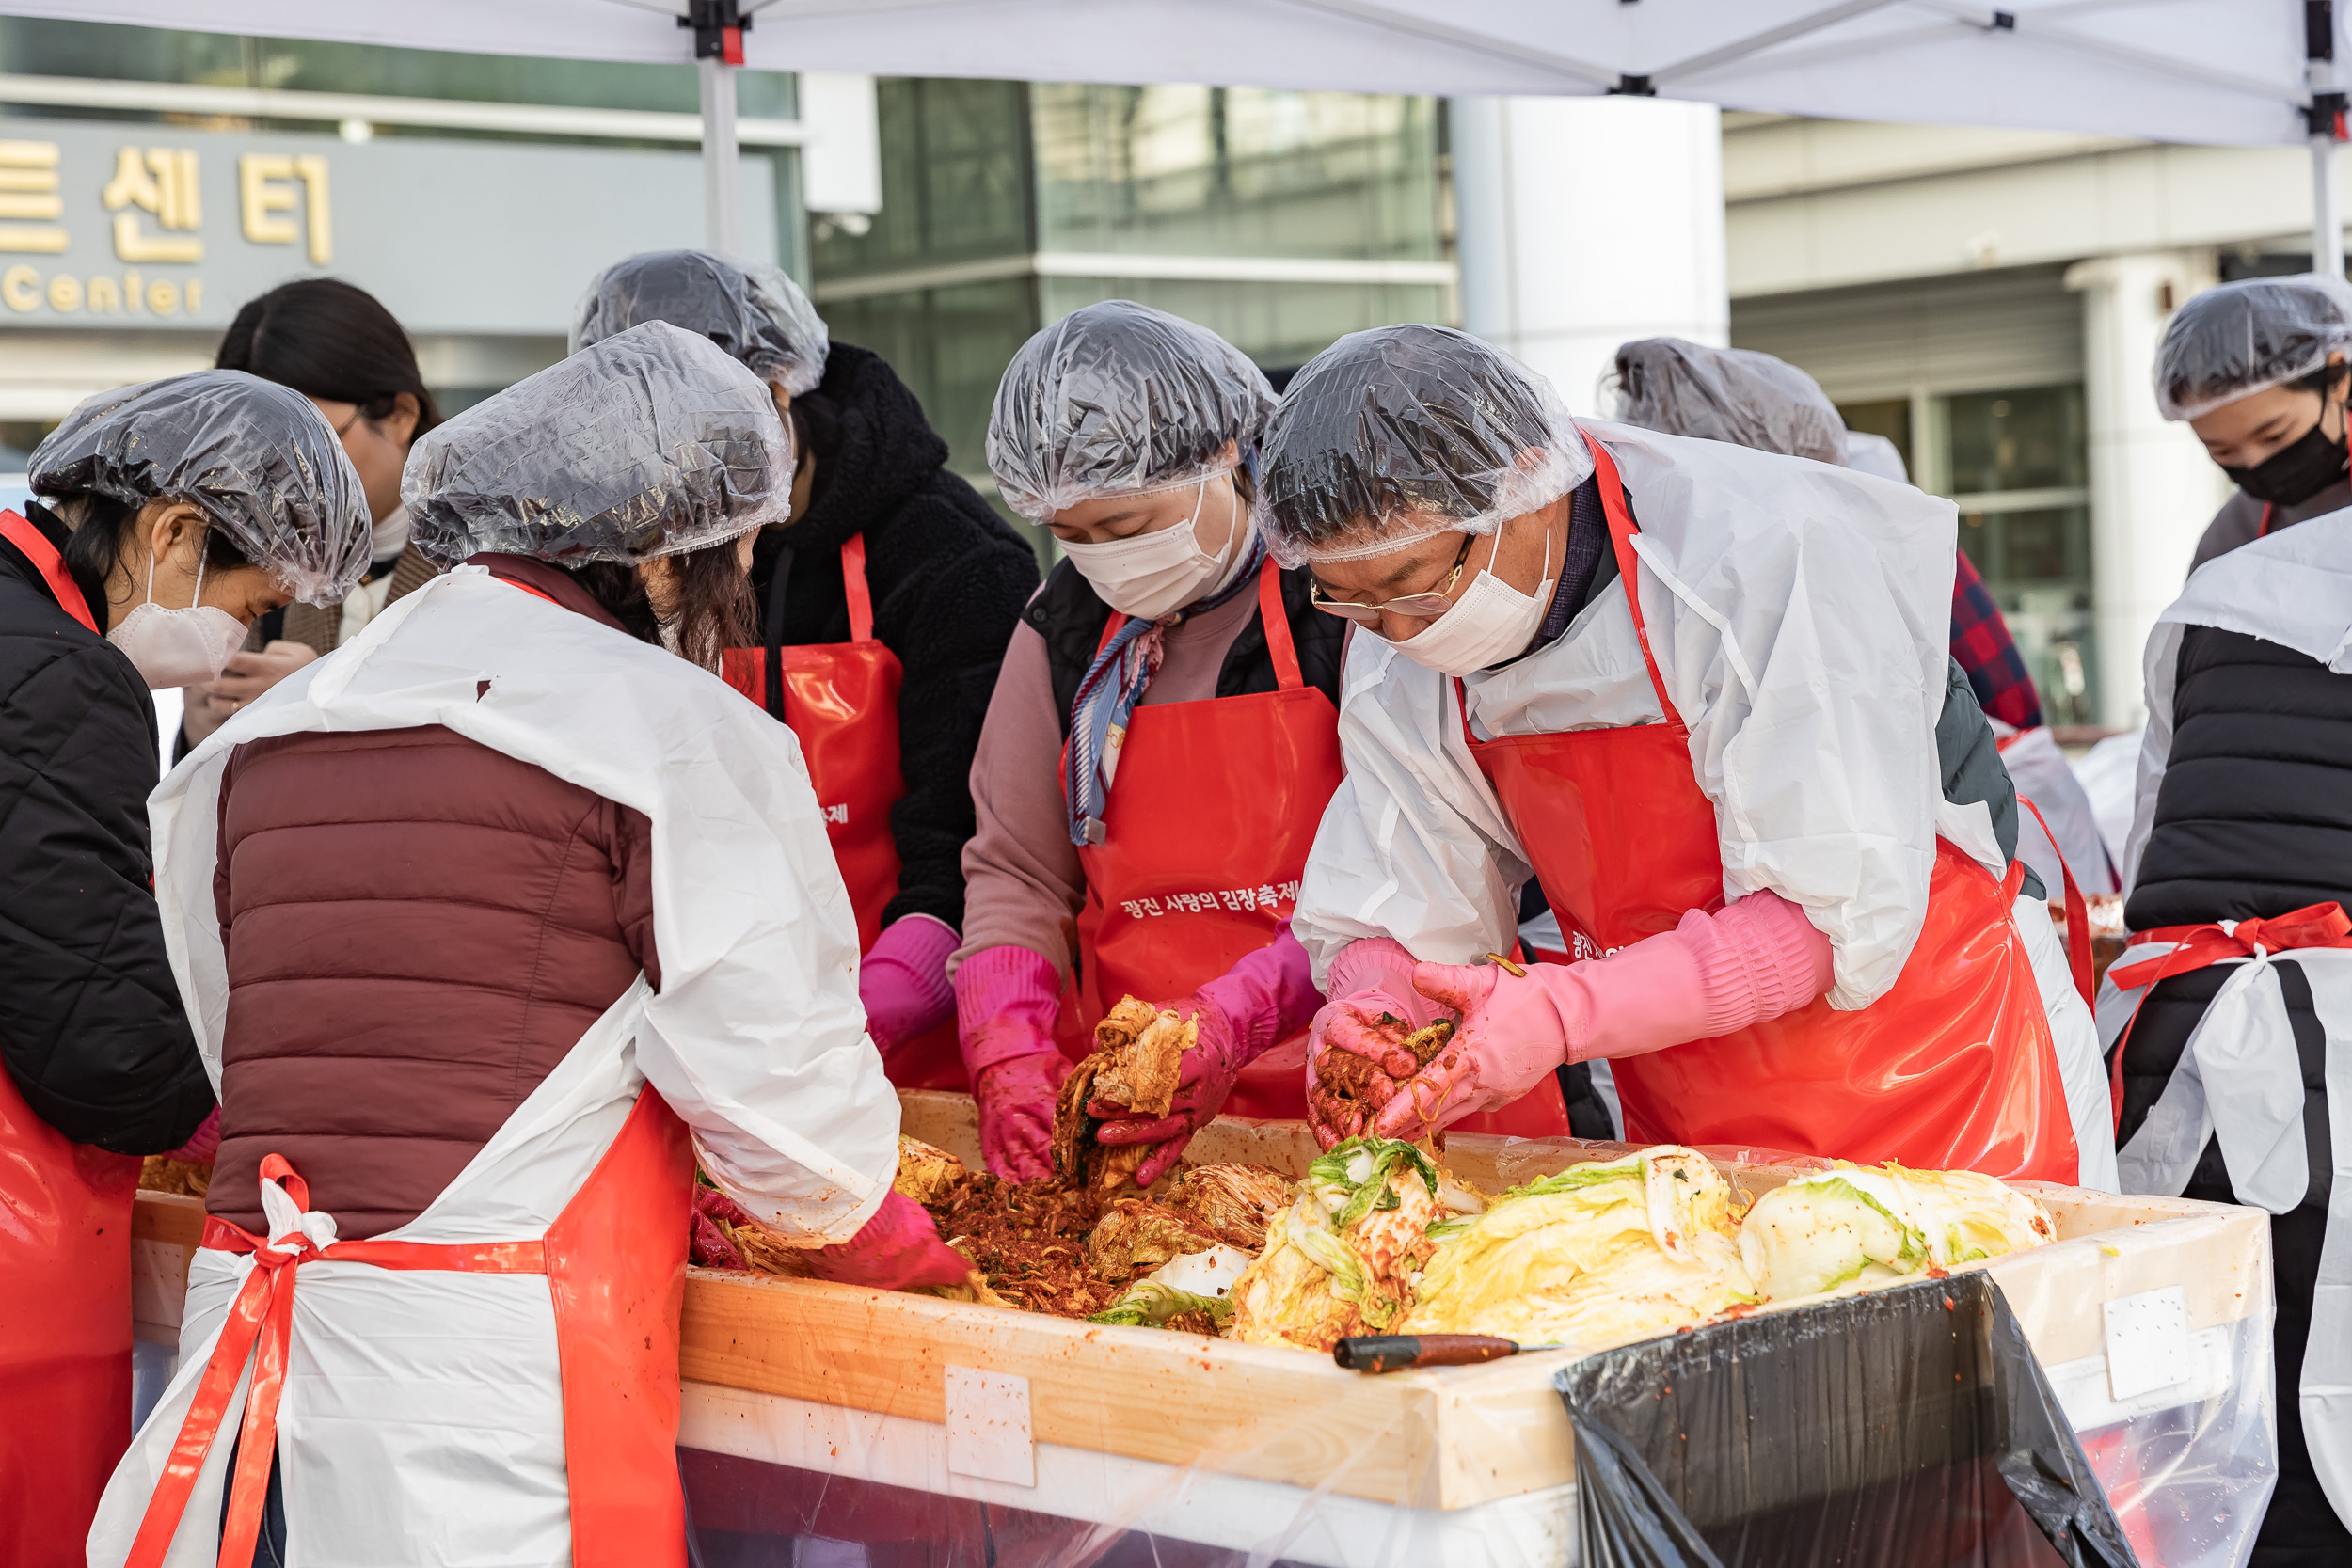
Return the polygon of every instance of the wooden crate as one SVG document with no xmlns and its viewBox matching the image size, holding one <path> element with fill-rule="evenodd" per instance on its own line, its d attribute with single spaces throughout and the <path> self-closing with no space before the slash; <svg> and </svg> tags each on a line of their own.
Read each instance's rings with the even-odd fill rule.
<svg viewBox="0 0 2352 1568">
<path fill-rule="evenodd" d="M 1537 1353 L 1483 1366 L 1369 1377 L 1342 1370 L 1321 1354 L 1147 1329 L 1127 1329 L 849 1286 L 693 1270 L 687 1280 L 681 1370 L 689 1385 L 689 1442 L 698 1422 L 755 1423 L 786 1412 L 804 1425 L 824 1407 L 870 1418 L 865 1431 L 943 1432 L 950 1368 L 1027 1380 L 1027 1442 L 1179 1473 L 1202 1472 L 1422 1512 L 1478 1509 L 1562 1488 L 1574 1472 L 1569 1430 L 1550 1380 L 1583 1350 Z M 2059 1227 L 2056 1244 L 1982 1264 L 2003 1286 L 2044 1367 L 2082 1379 L 2102 1366 L 2104 1302 L 2173 1285 L 2185 1290 L 2191 1333 L 2228 1327 L 2270 1309 L 2267 1216 L 2249 1209 L 2036 1186 Z M 1446 1164 L 1490 1191 L 1623 1150 L 1622 1146 L 1461 1135 L 1448 1141 Z M 1315 1151 L 1300 1125 L 1222 1119 L 1194 1139 L 1189 1159 L 1253 1161 L 1299 1176 Z M 977 1126 L 968 1096 L 912 1090 L 902 1095 L 905 1131 L 977 1164 Z M 133 1233 L 151 1259 L 176 1252 L 180 1287 L 200 1229 L 201 1200 L 142 1193 Z M 1730 1162 L 1724 1169 L 1750 1197 L 1799 1173 L 1790 1166 Z M 758 1440 L 728 1438 L 733 1452 L 765 1452 Z"/>
</svg>

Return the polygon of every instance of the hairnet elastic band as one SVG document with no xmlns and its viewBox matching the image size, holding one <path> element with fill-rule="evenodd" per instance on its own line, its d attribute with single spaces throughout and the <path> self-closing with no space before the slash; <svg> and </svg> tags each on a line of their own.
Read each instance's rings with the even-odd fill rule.
<svg viewBox="0 0 2352 1568">
<path fill-rule="evenodd" d="M 1458 532 L 1481 535 L 1494 532 L 1503 519 L 1481 519 L 1474 521 L 1445 519 L 1438 524 L 1408 534 L 1384 534 L 1371 541 L 1346 547 L 1330 549 L 1311 548 L 1302 553 L 1304 560 L 1311 564 L 1339 563 L 1395 553 L 1438 535 Z"/>
<path fill-rule="evenodd" d="M 1243 465 L 1237 460 L 1208 467 L 1181 477 L 1133 489 L 1107 489 L 1089 487 L 1066 499 L 1057 500 L 1027 495 L 1017 497 L 1006 493 L 1006 500 L 1017 512 L 1034 521 L 1044 522 L 1055 513 L 1092 500 L 1139 499 L 1203 484 L 1207 479 L 1231 472 Z M 1025 503 L 1034 503 L 1040 509 L 1032 513 Z"/>
</svg>

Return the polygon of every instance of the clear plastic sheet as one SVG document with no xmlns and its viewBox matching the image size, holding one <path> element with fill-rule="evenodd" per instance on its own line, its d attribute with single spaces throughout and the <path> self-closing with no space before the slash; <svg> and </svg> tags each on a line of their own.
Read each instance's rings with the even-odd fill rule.
<svg viewBox="0 0 2352 1568">
<path fill-rule="evenodd" d="M 1541 1351 L 1483 1365 L 1359 1376 L 1313 1354 L 1143 1329 L 1115 1329 L 793 1282 L 729 1282 L 729 1291 L 775 1293 L 782 1315 L 766 1333 L 742 1299 L 716 1317 L 691 1287 L 681 1466 L 705 1568 L 774 1564 L 1177 1565 L 1207 1567 L 1707 1563 L 1691 1543 L 1713 1540 L 1722 1563 L 2165 1564 L 2167 1568 L 2242 1568 L 2275 1474 L 2266 1232 L 2239 1210 L 2047 1189 L 2062 1241 L 1993 1265 L 2015 1308 L 2006 1317 L 1984 1272 L 1811 1304 L 1592 1356 Z M 1888 1526 L 1866 1550 L 1766 1555 L 1789 1528 L 1788 1500 L 1758 1493 L 1744 1548 L 1724 1549 L 1718 1517 L 1703 1513 L 1680 1538 L 1660 1524 L 1652 1556 L 1579 1549 L 1580 1512 L 1626 1498 L 1635 1456 L 1677 1508 L 1677 1476 L 1632 1422 L 1612 1417 L 1621 1441 L 1578 1441 L 1554 1377 L 1617 1373 L 1623 1407 L 1677 1389 L 1679 1413 L 1704 1398 L 1727 1407 L 1661 1433 L 1673 1449 L 1724 1439 L 1746 1418 L 1681 1381 L 1694 1346 L 1726 1333 L 1798 1345 L 1800 1374 L 1751 1407 L 1819 1444 L 1843 1421 L 1856 1460 L 1879 1460 L 1859 1504 Z M 2102 1346 L 2101 1302 L 2176 1284 L 2187 1289 L 2191 1370 L 2178 1385 L 2116 1401 Z M 1623 1151 L 1612 1145 L 1456 1136 L 1447 1163 L 1490 1187 Z M 1191 1158 L 1288 1162 L 1286 1124 L 1219 1121 L 1197 1138 Z M 2021 1487 L 2044 1517 L 2064 1517 L 2100 1547 L 2061 1557 L 2015 1497 Z M 931 1118 L 911 1095 L 908 1132 L 953 1149 L 965 1133 Z M 1751 1196 L 1789 1174 L 1758 1164 L 1728 1173 Z M 698 1348 L 756 1367 L 715 1385 Z M 971 1376 L 1019 1385 L 1018 1401 L 968 1391 Z"/>
<path fill-rule="evenodd" d="M 677 250 L 642 253 L 613 264 L 594 279 L 576 306 L 568 348 L 573 353 L 647 321 L 663 321 L 707 338 L 764 380 L 797 397 L 816 388 L 821 380 L 830 347 L 828 328 L 803 293 L 776 266 L 731 261 L 707 252 Z"/>
<path fill-rule="evenodd" d="M 1189 485 L 1248 459 L 1276 401 L 1268 380 L 1243 353 L 1205 327 L 1132 301 L 1109 299 L 1074 311 L 1032 336 L 1008 366 L 993 401 L 986 445 L 987 461 L 1009 506 L 1040 522 L 1084 501 L 1116 494 L 1138 494 Z"/>
<path fill-rule="evenodd" d="M 1264 436 L 1256 521 L 1273 554 L 1285 565 L 1355 559 L 1398 550 L 1440 532 L 1492 533 L 1506 520 L 1547 506 L 1571 491 L 1592 472 L 1593 459 L 1570 415 L 1545 379 L 1478 338 L 1446 327 L 1403 325 L 1348 334 L 1308 362 L 1290 381 Z"/>
<path fill-rule="evenodd" d="M 27 467 L 30 488 L 48 498 L 87 491 L 135 506 L 159 496 L 186 499 L 294 597 L 320 607 L 342 601 L 369 564 L 372 523 L 362 485 L 332 428 L 307 396 L 239 371 L 209 370 L 118 389 L 85 400 L 36 449 Z"/>
</svg>

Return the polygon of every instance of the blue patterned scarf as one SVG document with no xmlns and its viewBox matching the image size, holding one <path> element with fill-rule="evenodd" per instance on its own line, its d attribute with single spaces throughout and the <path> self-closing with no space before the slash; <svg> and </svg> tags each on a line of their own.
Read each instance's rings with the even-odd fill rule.
<svg viewBox="0 0 2352 1568">
<path fill-rule="evenodd" d="M 1163 659 L 1163 631 L 1174 621 L 1205 613 L 1255 588 L 1265 555 L 1264 544 L 1253 530 L 1242 565 L 1226 586 L 1160 621 L 1129 618 L 1099 651 L 1082 677 L 1074 696 L 1065 763 L 1065 794 L 1072 844 L 1082 847 L 1102 842 L 1109 782 L 1103 766 L 1112 730 L 1122 731 Z"/>
</svg>

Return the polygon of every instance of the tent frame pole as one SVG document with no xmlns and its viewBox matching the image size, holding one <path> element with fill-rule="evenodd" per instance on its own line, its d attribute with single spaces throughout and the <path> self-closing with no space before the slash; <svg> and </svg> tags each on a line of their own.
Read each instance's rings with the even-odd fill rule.
<svg viewBox="0 0 2352 1568">
<path fill-rule="evenodd" d="M 703 129 L 702 156 L 707 245 L 714 254 L 735 258 L 740 254 L 739 168 L 735 68 L 719 59 L 706 58 L 698 61 L 701 112 Z"/>
<path fill-rule="evenodd" d="M 742 32 L 752 24 L 737 0 L 690 0 L 689 11 L 678 23 L 694 30 L 702 130 L 702 154 L 707 248 L 728 258 L 741 255 L 739 157 L 737 71 L 743 64 Z"/>
<path fill-rule="evenodd" d="M 2304 0 L 2306 40 L 2305 85 L 2311 98 L 2305 111 L 2308 140 L 2312 154 L 2312 266 L 2320 275 L 2340 278 L 2344 277 L 2343 220 L 2334 167 L 2336 144 L 2343 135 L 2347 95 L 2339 87 L 2335 62 L 2333 0 Z"/>
</svg>

